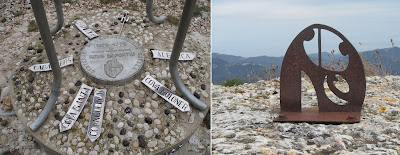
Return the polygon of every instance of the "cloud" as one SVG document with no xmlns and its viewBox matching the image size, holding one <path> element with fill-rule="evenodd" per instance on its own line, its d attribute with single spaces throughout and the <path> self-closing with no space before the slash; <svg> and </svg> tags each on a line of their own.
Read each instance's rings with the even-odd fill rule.
<svg viewBox="0 0 400 155">
<path fill-rule="evenodd" d="M 298 20 L 306 19 L 310 19 L 330 17 L 330 18 L 335 17 L 339 18 L 353 16 L 363 16 L 372 15 L 385 12 L 390 14 L 390 11 L 397 11 L 399 5 L 395 6 L 391 3 L 387 3 L 380 1 L 354 1 L 350 2 L 346 1 L 334 1 L 336 2 L 314 0 L 306 1 L 300 1 L 288 0 L 284 1 L 280 0 L 270 0 L 266 1 L 262 0 L 256 0 L 236 1 L 232 0 L 222 1 L 213 1 L 212 7 L 213 17 L 231 17 L 235 16 L 240 17 L 245 17 L 263 19 L 278 19 L 287 20 L 300 19 Z"/>
</svg>

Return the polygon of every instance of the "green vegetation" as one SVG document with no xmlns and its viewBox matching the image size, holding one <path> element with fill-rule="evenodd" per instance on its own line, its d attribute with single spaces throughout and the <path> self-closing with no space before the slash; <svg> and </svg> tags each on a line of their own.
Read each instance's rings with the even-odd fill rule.
<svg viewBox="0 0 400 155">
<path fill-rule="evenodd" d="M 176 17 L 171 15 L 168 15 L 166 20 L 170 23 L 177 26 L 179 23 L 179 18 Z"/>
<path fill-rule="evenodd" d="M 118 1 L 116 0 L 100 0 L 100 3 L 103 4 L 107 4 L 112 3 Z"/>
<path fill-rule="evenodd" d="M 206 6 L 200 7 L 196 5 L 195 8 L 193 15 L 195 17 L 200 16 L 201 15 L 201 11 L 208 12 L 210 11 L 210 7 Z"/>
<path fill-rule="evenodd" d="M 23 11 L 18 11 L 14 13 L 14 16 L 17 17 L 21 15 L 23 15 Z"/>
<path fill-rule="evenodd" d="M 209 110 L 205 117 L 203 121 L 208 129 L 210 129 L 210 112 Z"/>
<path fill-rule="evenodd" d="M 62 0 L 61 3 L 72 3 L 72 0 Z"/>
<path fill-rule="evenodd" d="M 227 86 L 228 87 L 241 85 L 243 84 L 242 80 L 238 78 L 234 78 L 230 79 L 229 78 L 227 79 L 220 85 L 225 86 Z"/>
<path fill-rule="evenodd" d="M 29 21 L 28 30 L 28 32 L 31 32 L 38 31 L 38 27 L 35 21 L 34 20 L 30 20 L 32 21 Z"/>
<path fill-rule="evenodd" d="M 146 3 L 146 0 L 139 0 L 143 3 Z"/>
<path fill-rule="evenodd" d="M 138 7 L 136 3 L 131 2 L 130 4 L 129 2 L 129 5 L 124 7 L 125 11 L 126 10 L 138 11 Z"/>
</svg>

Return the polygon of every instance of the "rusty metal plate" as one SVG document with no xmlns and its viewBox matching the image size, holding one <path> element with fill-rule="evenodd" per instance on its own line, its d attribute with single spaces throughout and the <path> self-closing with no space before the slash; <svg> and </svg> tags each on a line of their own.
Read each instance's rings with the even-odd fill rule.
<svg viewBox="0 0 400 155">
<path fill-rule="evenodd" d="M 321 112 L 316 108 L 303 108 L 301 112 L 281 112 L 281 113 L 278 117 L 274 119 L 274 122 L 300 122 L 319 123 L 356 123 L 360 122 L 360 112 Z"/>
<path fill-rule="evenodd" d="M 306 28 L 297 35 L 290 45 L 285 55 L 282 65 L 280 83 L 280 98 L 281 114 L 288 113 L 290 117 L 286 120 L 309 122 L 348 122 L 347 115 L 352 114 L 358 114 L 355 118 L 359 118 L 365 95 L 366 85 L 365 75 L 361 58 L 356 50 L 350 42 L 338 31 L 328 26 L 319 24 L 315 24 Z M 349 61 L 347 68 L 342 71 L 332 71 L 323 68 L 321 64 L 321 29 L 329 31 L 341 38 L 343 42 L 338 45 L 341 54 L 345 56 L 348 55 Z M 302 71 L 308 75 L 314 87 L 317 97 L 319 113 L 317 115 L 315 112 L 306 110 L 301 108 L 301 73 Z M 315 35 L 314 29 L 318 30 L 319 63 L 317 66 L 308 56 L 304 47 L 304 42 L 312 40 Z M 339 105 L 330 100 L 325 93 L 323 84 L 325 79 L 331 91 L 338 97 L 349 102 L 347 105 Z M 347 82 L 349 86 L 349 91 L 345 93 L 336 88 L 333 82 L 338 80 L 335 75 L 341 75 Z M 276 118 L 274 121 L 278 121 Z"/>
</svg>

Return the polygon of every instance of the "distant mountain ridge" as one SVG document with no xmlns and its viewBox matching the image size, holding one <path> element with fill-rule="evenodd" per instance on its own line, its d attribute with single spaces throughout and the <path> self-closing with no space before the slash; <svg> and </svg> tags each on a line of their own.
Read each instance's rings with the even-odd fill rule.
<svg viewBox="0 0 400 155">
<path fill-rule="evenodd" d="M 246 57 L 236 56 L 226 54 L 212 53 L 212 82 L 215 84 L 220 84 L 228 78 L 239 78 L 247 82 L 252 82 L 257 81 L 256 77 L 266 77 L 267 75 L 264 71 L 265 67 L 278 66 L 277 70 L 275 71 L 275 75 L 278 76 L 280 75 L 280 68 L 283 60 L 283 56 L 279 57 L 261 56 L 244 58 Z M 397 74 L 400 73 L 400 48 L 398 47 L 379 49 L 361 52 L 362 57 L 373 65 L 381 63 L 383 68 L 385 68 L 393 74 Z M 333 56 L 327 52 L 321 52 L 322 65 L 325 65 L 333 59 L 337 60 L 341 59 L 345 62 L 349 60 L 344 56 L 337 52 Z M 310 59 L 314 60 L 318 60 L 318 53 L 309 54 Z"/>
</svg>

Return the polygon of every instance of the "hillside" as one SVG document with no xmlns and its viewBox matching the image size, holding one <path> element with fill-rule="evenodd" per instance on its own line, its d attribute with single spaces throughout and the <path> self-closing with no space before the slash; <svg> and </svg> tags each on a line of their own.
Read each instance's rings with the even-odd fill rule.
<svg viewBox="0 0 400 155">
<path fill-rule="evenodd" d="M 280 72 L 280 67 L 284 57 L 271 57 L 267 56 L 249 57 L 247 58 L 238 56 L 234 56 L 225 54 L 213 53 L 212 56 L 212 74 L 213 72 L 212 82 L 215 84 L 220 84 L 228 78 L 239 78 L 246 82 L 254 82 L 260 80 L 256 77 L 266 77 L 267 75 L 264 71 L 266 67 L 271 69 L 271 66 L 279 66 L 275 72 L 275 76 L 279 78 Z M 381 63 L 386 72 L 389 72 L 391 75 L 400 73 L 400 47 L 393 47 L 391 48 L 387 48 L 368 51 L 361 52 L 362 57 L 366 60 L 374 65 Z M 327 52 L 322 52 L 322 64 L 325 65 L 329 63 L 333 59 L 337 60 L 341 59 L 347 61 L 347 58 L 343 56 L 338 53 L 331 54 Z M 308 56 L 313 60 L 317 60 L 319 54 L 315 53 Z"/>
</svg>

